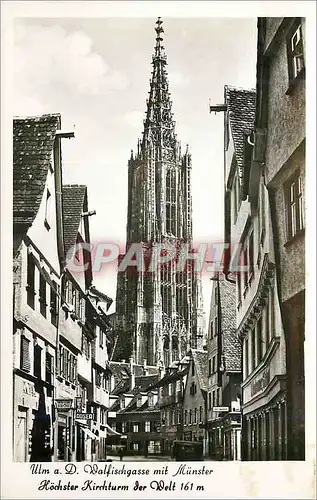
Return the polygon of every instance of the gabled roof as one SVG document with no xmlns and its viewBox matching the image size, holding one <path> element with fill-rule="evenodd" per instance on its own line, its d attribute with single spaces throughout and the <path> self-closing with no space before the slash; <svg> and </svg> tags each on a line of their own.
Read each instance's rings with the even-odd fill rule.
<svg viewBox="0 0 317 500">
<path fill-rule="evenodd" d="M 193 349 L 191 350 L 192 356 L 192 358 L 195 366 L 196 374 L 201 391 L 202 390 L 207 392 L 208 386 L 207 371 L 208 355 L 207 351 Z"/>
<path fill-rule="evenodd" d="M 42 116 L 19 118 L 14 118 L 13 123 L 13 223 L 16 224 L 32 225 L 39 209 L 43 195 L 49 167 L 53 167 L 52 162 L 52 155 L 56 132 L 60 127 L 61 118 L 59 114 L 51 114 Z"/>
<path fill-rule="evenodd" d="M 63 185 L 62 191 L 63 207 L 63 223 L 65 256 L 72 246 L 76 244 L 81 220 L 84 209 L 85 198 L 87 201 L 87 187 L 84 185 Z"/>
<path fill-rule="evenodd" d="M 252 131 L 254 127 L 256 100 L 256 93 L 255 89 L 247 89 L 237 88 L 229 86 L 225 86 L 225 103 L 226 101 L 229 117 L 229 121 L 233 139 L 236 160 L 241 184 L 243 183 L 244 144 L 244 136 Z"/>
</svg>

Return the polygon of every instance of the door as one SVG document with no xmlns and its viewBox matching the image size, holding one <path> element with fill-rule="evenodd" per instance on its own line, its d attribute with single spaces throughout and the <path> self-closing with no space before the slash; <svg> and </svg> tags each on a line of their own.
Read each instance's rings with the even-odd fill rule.
<svg viewBox="0 0 317 500">
<path fill-rule="evenodd" d="M 24 408 L 19 407 L 18 411 L 17 420 L 15 452 L 17 462 L 27 462 L 27 451 L 28 447 L 27 432 L 27 409 L 22 409 Z"/>
</svg>

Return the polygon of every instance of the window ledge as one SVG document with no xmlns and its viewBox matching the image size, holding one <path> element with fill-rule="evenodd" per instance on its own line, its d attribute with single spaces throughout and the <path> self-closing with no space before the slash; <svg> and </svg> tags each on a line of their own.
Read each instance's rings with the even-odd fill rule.
<svg viewBox="0 0 317 500">
<path fill-rule="evenodd" d="M 304 228 L 299 231 L 284 244 L 284 247 L 286 247 L 290 246 L 296 241 L 304 237 L 305 233 L 305 228 Z"/>
<path fill-rule="evenodd" d="M 296 77 L 291 80 L 290 80 L 288 88 L 285 93 L 287 95 L 292 95 L 292 94 L 294 90 L 298 85 L 301 80 L 305 79 L 305 67 L 303 67 Z"/>
</svg>

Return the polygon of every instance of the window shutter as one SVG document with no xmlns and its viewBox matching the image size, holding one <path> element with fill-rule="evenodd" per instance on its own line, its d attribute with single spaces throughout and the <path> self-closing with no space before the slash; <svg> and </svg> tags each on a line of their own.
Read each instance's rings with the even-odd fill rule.
<svg viewBox="0 0 317 500">
<path fill-rule="evenodd" d="M 27 372 L 30 372 L 31 365 L 30 364 L 30 356 L 29 347 L 30 343 L 29 341 L 26 337 L 22 336 L 21 337 L 21 361 L 20 366 L 21 364 L 21 369 Z"/>
</svg>

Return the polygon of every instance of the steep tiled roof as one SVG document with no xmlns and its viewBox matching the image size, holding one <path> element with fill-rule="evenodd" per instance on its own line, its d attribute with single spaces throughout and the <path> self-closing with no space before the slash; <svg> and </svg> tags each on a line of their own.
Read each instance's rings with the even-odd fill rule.
<svg viewBox="0 0 317 500">
<path fill-rule="evenodd" d="M 225 360 L 225 368 L 227 372 L 234 371 L 241 371 L 241 344 L 236 333 L 236 327 L 235 284 L 228 282 L 222 275 L 219 279 L 220 291 L 221 317 L 223 341 L 223 349 Z"/>
<path fill-rule="evenodd" d="M 84 185 L 64 185 L 62 189 L 63 195 L 63 220 L 64 240 L 65 256 L 68 251 L 76 242 L 81 220 L 81 215 L 83 211 L 85 198 L 87 195 L 87 187 Z"/>
<path fill-rule="evenodd" d="M 239 173 L 241 184 L 243 184 L 243 167 L 244 145 L 244 134 L 250 133 L 253 129 L 254 125 L 256 101 L 256 91 L 253 89 L 248 90 L 229 86 L 225 86 L 225 101 L 228 107 L 230 127 L 232 134 L 237 165 Z"/>
<path fill-rule="evenodd" d="M 146 391 L 156 383 L 159 379 L 159 375 L 146 375 L 138 377 L 135 377 L 135 391 Z"/>
<path fill-rule="evenodd" d="M 195 366 L 197 377 L 201 390 L 202 390 L 206 391 L 208 387 L 207 368 L 208 359 L 208 355 L 207 351 L 204 351 L 192 349 L 191 352 L 192 352 L 192 356 Z"/>
<path fill-rule="evenodd" d="M 42 198 L 49 167 L 51 166 L 53 149 L 56 132 L 60 127 L 60 115 L 44 115 L 36 117 L 14 118 L 13 123 L 13 220 L 14 224 L 22 224 L 31 225 L 36 217 Z"/>
</svg>

